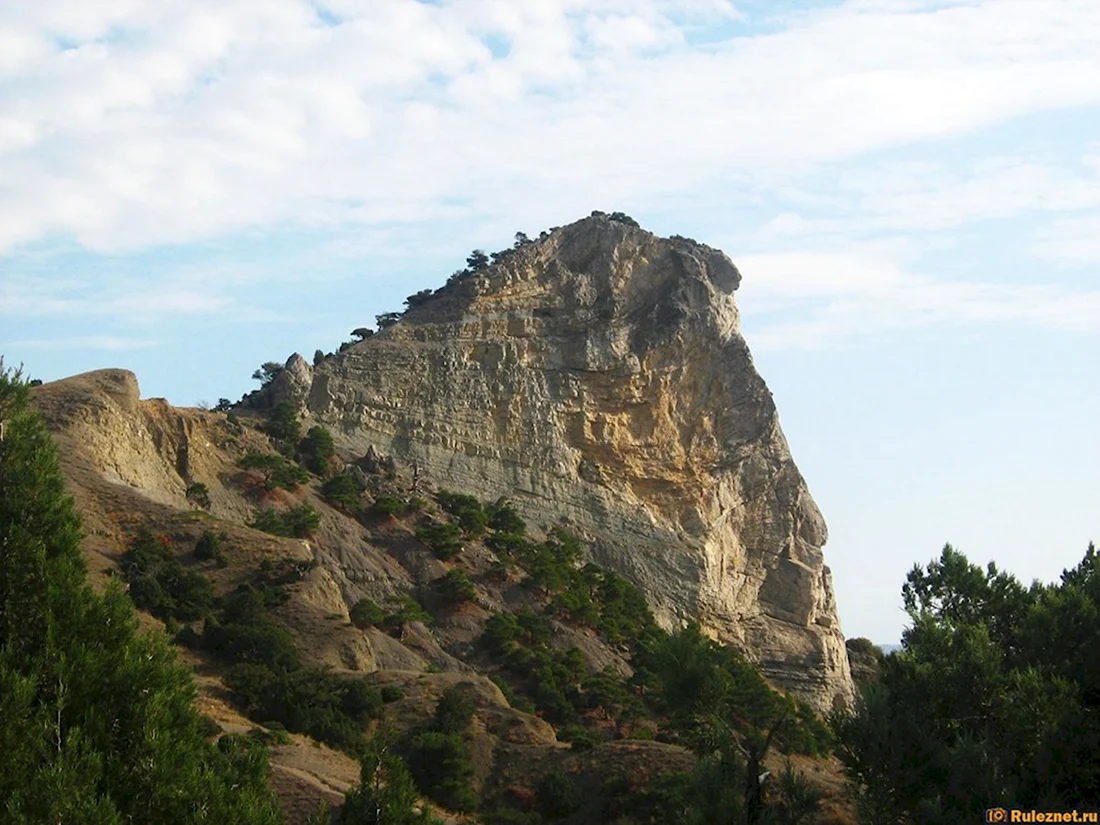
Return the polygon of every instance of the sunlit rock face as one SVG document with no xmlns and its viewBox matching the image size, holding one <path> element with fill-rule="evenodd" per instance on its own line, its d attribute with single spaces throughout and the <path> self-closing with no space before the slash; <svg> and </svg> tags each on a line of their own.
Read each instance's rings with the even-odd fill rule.
<svg viewBox="0 0 1100 825">
<path fill-rule="evenodd" d="M 823 562 L 826 526 L 788 450 L 773 401 L 741 335 L 734 295 L 742 276 L 724 253 L 686 239 L 665 239 L 605 217 L 591 217 L 554 231 L 498 262 L 444 288 L 390 327 L 313 368 L 307 396 L 300 391 L 307 370 L 297 369 L 289 396 L 303 397 L 309 416 L 331 427 L 341 446 L 362 455 L 371 447 L 416 467 L 435 484 L 490 499 L 507 494 L 536 525 L 563 524 L 590 541 L 594 560 L 628 576 L 643 589 L 659 622 L 669 628 L 696 620 L 712 637 L 741 646 L 773 682 L 824 709 L 851 702 L 853 690 L 828 567 Z"/>
</svg>

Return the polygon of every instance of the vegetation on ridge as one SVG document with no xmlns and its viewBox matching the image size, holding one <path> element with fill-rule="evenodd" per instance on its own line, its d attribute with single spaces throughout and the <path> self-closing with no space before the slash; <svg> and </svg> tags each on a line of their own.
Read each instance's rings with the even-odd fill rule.
<svg viewBox="0 0 1100 825">
<path fill-rule="evenodd" d="M 267 755 L 262 745 L 241 737 L 222 737 L 216 745 L 208 741 L 193 705 L 196 689 L 190 671 L 177 663 L 162 634 L 139 632 L 132 604 L 119 587 L 110 585 L 101 597 L 86 585 L 79 519 L 65 494 L 56 449 L 38 416 L 28 408 L 28 388 L 19 371 L 5 370 L 0 362 L 0 418 L 7 424 L 0 446 L 0 720 L 0 823 L 87 823 L 91 825 L 120 825 L 124 822 L 193 823 L 281 823 L 282 816 L 267 783 Z"/>
<path fill-rule="evenodd" d="M 918 822 L 933 825 L 979 820 L 989 807 L 1049 810 L 1082 809 L 1100 798 L 1100 655 L 1100 559 L 1091 543 L 1080 564 L 1064 572 L 1058 584 L 1025 586 L 993 564 L 982 570 L 948 544 L 936 561 L 912 569 L 903 588 L 903 599 L 912 624 L 903 637 L 903 649 L 885 657 L 878 682 L 866 686 L 855 712 L 835 717 L 838 751 L 857 790 L 861 822 Z"/>
</svg>

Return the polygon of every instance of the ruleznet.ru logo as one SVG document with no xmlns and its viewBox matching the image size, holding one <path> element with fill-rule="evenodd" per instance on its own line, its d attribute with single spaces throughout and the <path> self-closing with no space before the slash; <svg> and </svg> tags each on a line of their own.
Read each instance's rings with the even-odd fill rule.
<svg viewBox="0 0 1100 825">
<path fill-rule="evenodd" d="M 985 822 L 990 823 L 1100 823 L 1100 813 L 1085 811 L 1047 811 L 995 808 L 986 810 Z"/>
</svg>

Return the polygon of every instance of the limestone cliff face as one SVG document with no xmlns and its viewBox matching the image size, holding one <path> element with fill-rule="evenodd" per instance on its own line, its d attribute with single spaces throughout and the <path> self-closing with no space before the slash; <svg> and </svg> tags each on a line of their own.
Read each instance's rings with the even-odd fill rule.
<svg viewBox="0 0 1100 825">
<path fill-rule="evenodd" d="M 343 447 L 364 453 L 370 446 L 416 465 L 438 485 L 490 498 L 506 493 L 537 525 L 563 523 L 592 542 L 597 561 L 628 576 L 643 588 L 659 621 L 669 627 L 696 619 L 710 635 L 742 646 L 772 680 L 824 709 L 852 699 L 852 684 L 828 569 L 823 562 L 826 527 L 787 448 L 770 392 L 756 371 L 742 336 L 734 296 L 741 275 L 724 253 L 685 239 L 665 239 L 606 218 L 592 217 L 557 230 L 506 259 L 442 290 L 398 323 L 314 368 L 308 391 L 288 391 L 313 418 L 330 426 Z"/>
</svg>

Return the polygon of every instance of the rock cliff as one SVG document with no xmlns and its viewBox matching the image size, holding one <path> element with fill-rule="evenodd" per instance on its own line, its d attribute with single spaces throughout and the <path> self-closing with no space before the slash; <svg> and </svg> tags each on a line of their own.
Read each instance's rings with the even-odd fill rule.
<svg viewBox="0 0 1100 825">
<path fill-rule="evenodd" d="M 506 493 L 534 523 L 566 525 L 592 543 L 597 561 L 626 575 L 643 588 L 659 621 L 670 627 L 694 620 L 716 639 L 741 645 L 775 684 L 800 694 L 822 710 L 849 702 L 854 694 L 828 568 L 822 555 L 827 529 L 788 450 L 771 396 L 741 335 L 734 296 L 741 274 L 722 252 L 684 238 L 665 239 L 606 217 L 591 217 L 562 228 L 441 289 L 382 331 L 311 368 L 298 357 L 277 388 L 281 399 L 296 402 L 309 417 L 331 427 L 341 447 L 360 455 L 372 448 L 415 466 L 437 484 L 491 499 Z"/>
</svg>

